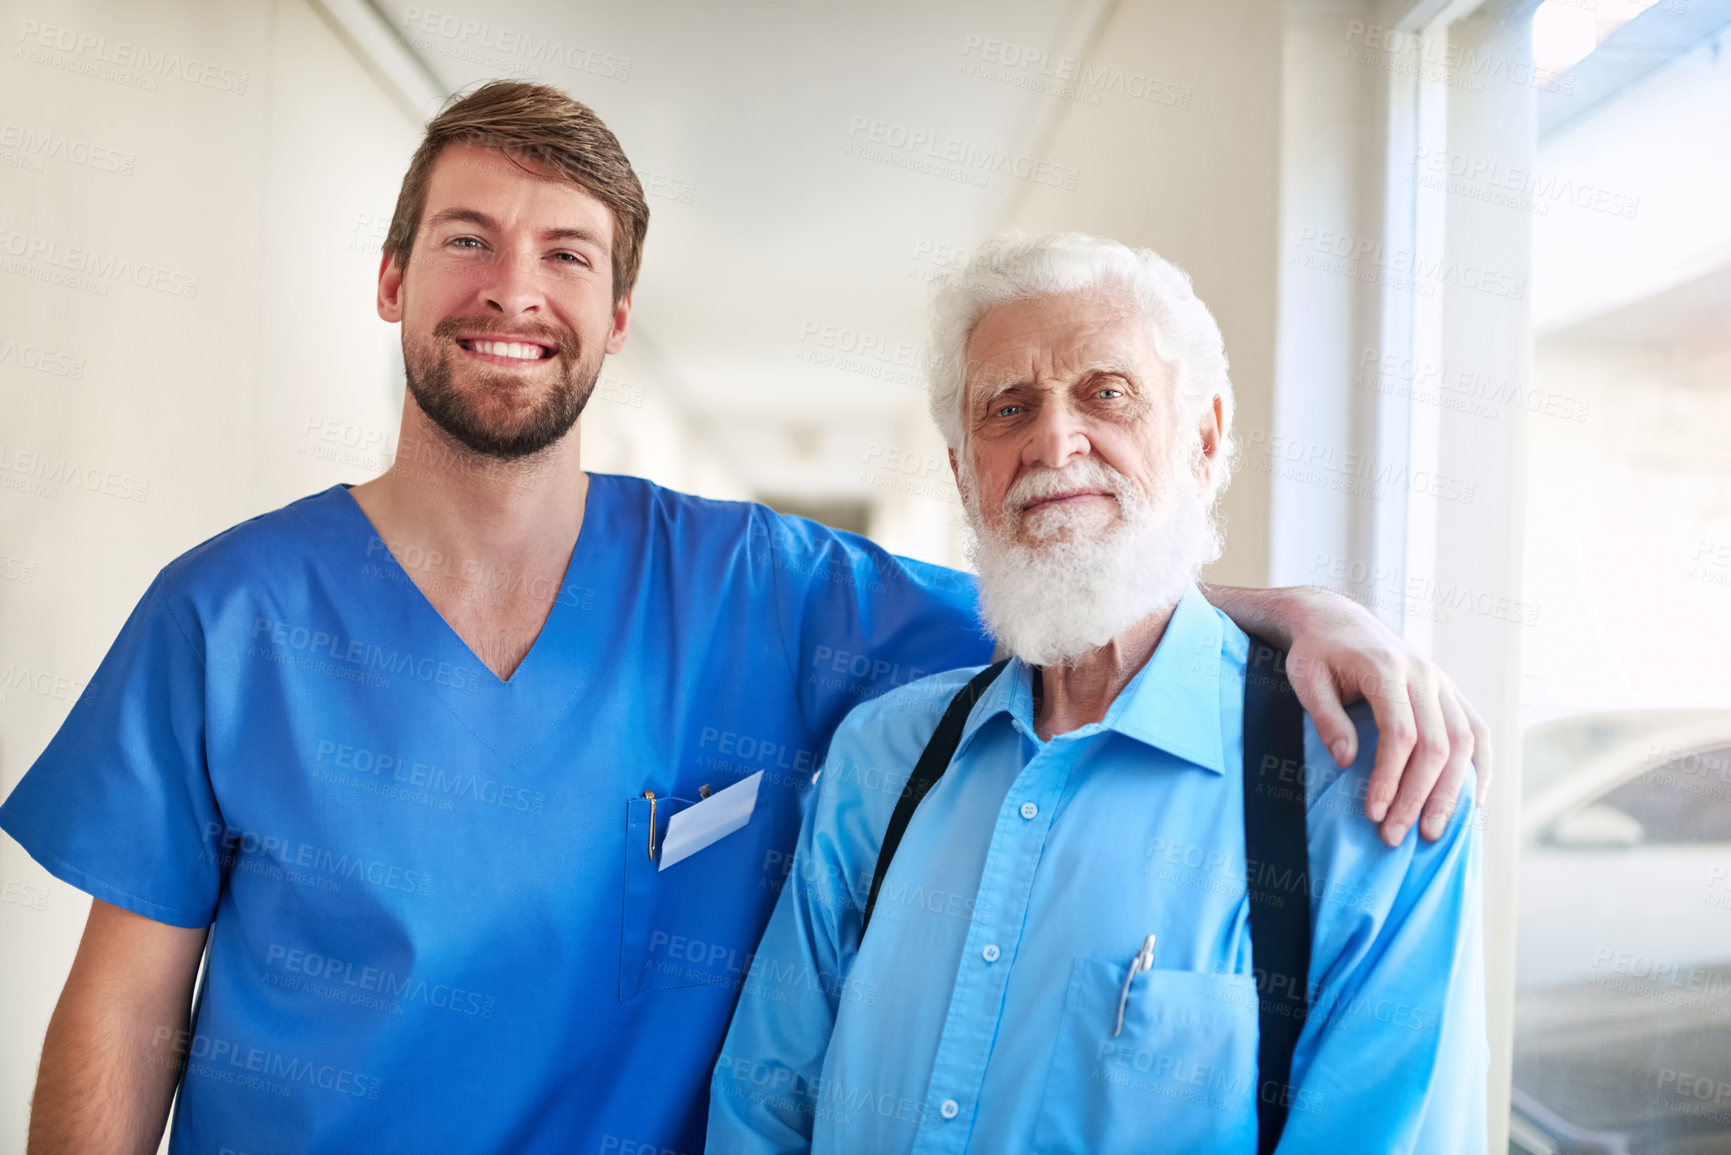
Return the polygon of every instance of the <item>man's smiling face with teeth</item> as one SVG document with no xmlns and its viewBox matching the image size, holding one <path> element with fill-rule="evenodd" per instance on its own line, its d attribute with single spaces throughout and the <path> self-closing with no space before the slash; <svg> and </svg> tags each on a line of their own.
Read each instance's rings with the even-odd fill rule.
<svg viewBox="0 0 1731 1155">
<path fill-rule="evenodd" d="M 560 440 L 571 430 L 593 388 L 603 357 L 623 346 L 631 300 L 613 300 L 611 251 L 615 225 L 611 210 L 585 190 L 520 157 L 521 167 L 499 150 L 471 144 L 451 144 L 441 152 L 431 171 L 423 217 L 405 271 L 388 257 L 381 264 L 378 311 L 385 320 L 402 322 L 405 366 L 411 398 L 443 432 L 475 453 L 508 460 L 529 456 Z"/>
</svg>

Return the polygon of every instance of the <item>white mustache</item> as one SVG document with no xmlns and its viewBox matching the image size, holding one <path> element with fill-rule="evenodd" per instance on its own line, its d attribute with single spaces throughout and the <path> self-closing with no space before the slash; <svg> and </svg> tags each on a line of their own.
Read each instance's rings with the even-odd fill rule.
<svg viewBox="0 0 1731 1155">
<path fill-rule="evenodd" d="M 1025 475 L 1014 483 L 1006 495 L 1003 504 L 1004 513 L 1018 516 L 1029 504 L 1061 494 L 1082 489 L 1103 489 L 1122 502 L 1122 492 L 1132 484 L 1122 473 L 1103 463 L 1092 459 L 1084 459 L 1058 470 L 1045 470 Z"/>
</svg>

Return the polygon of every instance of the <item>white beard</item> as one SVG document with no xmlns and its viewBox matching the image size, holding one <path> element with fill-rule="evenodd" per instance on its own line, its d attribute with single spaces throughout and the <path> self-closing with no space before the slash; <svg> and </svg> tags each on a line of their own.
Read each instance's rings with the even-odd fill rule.
<svg viewBox="0 0 1731 1155">
<path fill-rule="evenodd" d="M 1007 494 L 998 527 L 988 527 L 981 514 L 976 474 L 965 456 L 962 469 L 963 503 L 972 537 L 968 553 L 981 581 L 980 614 L 987 628 L 1009 651 L 1031 665 L 1071 664 L 1152 615 L 1173 609 L 1203 567 L 1220 555 L 1221 540 L 1198 484 L 1179 453 L 1160 482 L 1161 498 L 1154 502 L 1123 474 L 1090 457 L 1062 469 L 1024 476 Z M 1035 511 L 1024 524 L 1023 507 L 1031 498 L 1080 486 L 1109 489 L 1117 498 L 1123 518 L 1104 531 L 1082 531 L 1076 523 L 1081 519 L 1063 506 Z M 1025 545 L 1014 536 L 1022 523 L 1038 545 Z"/>
</svg>

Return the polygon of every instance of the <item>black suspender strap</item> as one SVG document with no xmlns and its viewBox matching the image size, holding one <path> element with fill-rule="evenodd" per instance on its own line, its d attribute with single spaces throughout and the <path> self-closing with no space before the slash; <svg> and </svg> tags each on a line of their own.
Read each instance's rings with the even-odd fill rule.
<svg viewBox="0 0 1731 1155">
<path fill-rule="evenodd" d="M 860 933 L 862 937 L 871 918 L 884 878 L 914 811 L 934 784 L 946 771 L 958 748 L 966 722 L 977 700 L 1008 664 L 1007 658 L 983 669 L 953 697 L 917 763 L 900 796 L 885 832 L 863 915 Z"/>
<path fill-rule="evenodd" d="M 1293 1053 L 1309 1008 L 1308 973 L 1311 941 L 1304 757 L 1304 713 L 1285 673 L 1285 653 L 1251 634 L 1244 698 L 1244 814 L 1252 962 L 1258 985 L 1259 1027 L 1257 1101 L 1259 1155 L 1274 1152 L 1288 1114 Z"/>
</svg>

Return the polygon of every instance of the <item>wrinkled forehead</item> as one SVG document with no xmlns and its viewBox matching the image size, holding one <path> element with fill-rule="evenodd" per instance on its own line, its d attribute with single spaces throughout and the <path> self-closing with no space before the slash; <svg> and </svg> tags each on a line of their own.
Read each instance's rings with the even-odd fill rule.
<svg viewBox="0 0 1731 1155">
<path fill-rule="evenodd" d="M 964 375 L 969 390 L 994 388 L 1046 378 L 1069 379 L 1094 371 L 1105 370 L 1146 377 L 1157 377 L 1164 366 L 1155 349 L 1149 317 L 1127 290 L 1114 287 L 1081 292 L 1021 298 L 994 305 L 983 311 L 964 348 Z"/>
</svg>

